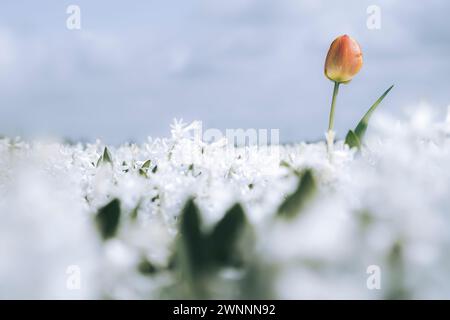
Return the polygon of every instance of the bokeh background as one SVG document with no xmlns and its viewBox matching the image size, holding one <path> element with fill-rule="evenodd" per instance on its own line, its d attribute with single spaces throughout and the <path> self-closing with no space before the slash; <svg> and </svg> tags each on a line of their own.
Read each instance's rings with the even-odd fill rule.
<svg viewBox="0 0 450 320">
<path fill-rule="evenodd" d="M 341 90 L 337 108 L 336 129 L 340 138 L 352 127 L 374 100 L 393 82 L 396 86 L 380 110 L 397 114 L 417 103 L 429 103 L 444 117 L 446 108 L 450 101 L 449 81 L 450 67 L 450 32 L 448 25 L 449 1 L 403 1 L 241 0 L 143 1 L 79 0 L 67 1 L 53 0 L 31 1 L 1 1 L 0 8 L 0 133 L 4 135 L 31 137 L 50 135 L 75 140 L 92 140 L 99 138 L 108 143 L 121 143 L 127 141 L 142 141 L 148 136 L 166 136 L 173 118 L 182 118 L 186 121 L 201 120 L 205 127 L 226 128 L 279 128 L 281 142 L 321 139 L 326 128 L 332 85 L 323 75 L 323 62 L 330 43 L 338 35 L 348 33 L 359 41 L 364 53 L 365 65 L 353 82 Z M 81 30 L 67 30 L 67 5 L 79 5 L 81 9 Z M 369 30 L 366 25 L 368 5 L 378 5 L 381 9 L 381 30 Z"/>
</svg>

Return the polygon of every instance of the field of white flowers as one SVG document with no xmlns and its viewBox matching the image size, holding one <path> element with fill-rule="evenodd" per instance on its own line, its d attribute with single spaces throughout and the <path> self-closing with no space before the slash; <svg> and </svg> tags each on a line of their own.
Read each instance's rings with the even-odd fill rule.
<svg viewBox="0 0 450 320">
<path fill-rule="evenodd" d="M 193 140 L 191 132 L 196 126 L 177 123 L 172 126 L 172 136 L 164 139 L 151 139 L 140 145 L 105 146 L 100 140 L 94 144 L 69 144 L 54 142 L 33 142 L 4 138 L 0 140 L 0 298 L 111 298 L 116 299 L 213 298 L 272 298 L 291 299 L 314 298 L 448 298 L 450 294 L 450 195 L 450 122 L 435 116 L 430 108 L 419 108 L 397 121 L 380 114 L 371 124 L 364 147 L 358 152 L 338 140 L 330 157 L 324 142 L 274 146 L 276 155 L 260 152 L 254 147 L 237 148 L 233 157 L 226 155 L 224 145 L 219 142 L 208 144 Z M 379 286 L 371 280 L 368 270 L 374 270 L 380 281 Z"/>
</svg>

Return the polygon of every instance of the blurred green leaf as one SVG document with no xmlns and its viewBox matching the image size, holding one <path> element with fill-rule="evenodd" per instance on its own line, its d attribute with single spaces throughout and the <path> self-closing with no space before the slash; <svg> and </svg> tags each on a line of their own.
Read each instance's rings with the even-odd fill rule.
<svg viewBox="0 0 450 320">
<path fill-rule="evenodd" d="M 181 246 L 188 263 L 189 267 L 204 271 L 214 265 L 219 266 L 234 263 L 238 261 L 237 247 L 241 234 L 247 225 L 245 213 L 241 205 L 236 204 L 226 212 L 222 219 L 216 224 L 210 233 L 203 233 L 200 226 L 201 224 L 200 213 L 192 200 L 189 200 L 183 210 L 180 227 L 180 234 Z"/>
<path fill-rule="evenodd" d="M 346 136 L 345 140 L 345 144 L 347 144 L 350 148 L 354 148 L 355 147 L 360 150 L 361 144 L 359 139 L 356 135 L 353 130 L 349 130 Z"/>
<path fill-rule="evenodd" d="M 158 271 L 156 267 L 147 259 L 144 257 L 143 259 L 142 257 L 137 267 L 138 271 L 142 274 L 147 275 L 151 275 L 157 272 Z"/>
<path fill-rule="evenodd" d="M 259 300 L 276 299 L 276 290 L 275 288 L 277 279 L 279 275 L 279 271 L 277 268 L 277 261 L 272 261 L 270 262 L 266 261 L 259 256 L 256 255 L 251 257 L 251 259 L 243 277 L 240 282 L 239 299 L 255 299 Z"/>
<path fill-rule="evenodd" d="M 240 239 L 240 234 L 243 230 L 247 222 L 244 211 L 240 204 L 235 204 L 232 208 L 228 210 L 220 221 L 216 224 L 209 237 L 207 242 L 210 247 L 210 253 L 214 258 L 215 262 L 222 264 L 230 264 L 236 262 L 237 258 L 236 256 L 237 248 L 237 244 Z"/>
<path fill-rule="evenodd" d="M 180 224 L 180 234 L 179 251 L 182 263 L 189 273 L 194 275 L 199 272 L 203 271 L 203 268 L 207 265 L 204 247 L 205 243 L 205 239 L 202 234 L 201 229 L 201 222 L 199 210 L 192 199 L 189 199 L 186 204 L 182 212 Z"/>
<path fill-rule="evenodd" d="M 137 204 L 130 213 L 130 216 L 131 220 L 135 221 L 137 218 L 139 210 L 141 206 L 142 200 L 139 200 Z"/>
<path fill-rule="evenodd" d="M 364 231 L 365 231 L 374 223 L 375 219 L 374 215 L 367 209 L 364 209 L 356 212 L 356 216 L 359 222 L 360 228 Z"/>
<path fill-rule="evenodd" d="M 316 183 L 311 169 L 306 169 L 302 174 L 299 182 L 297 188 L 293 194 L 289 195 L 279 208 L 278 215 L 283 217 L 290 218 L 295 217 L 312 197 L 316 190 Z"/>
<path fill-rule="evenodd" d="M 115 236 L 119 225 L 121 211 L 120 210 L 120 202 L 118 199 L 114 199 L 103 207 L 99 209 L 97 214 L 95 217 L 96 224 L 99 231 L 103 239 L 106 240 Z"/>
<path fill-rule="evenodd" d="M 182 211 L 179 228 L 180 232 L 178 237 L 175 255 L 171 261 L 170 265 L 177 270 L 180 276 L 180 291 L 184 297 L 195 298 L 205 298 L 210 297 L 214 288 L 214 280 L 225 286 L 231 282 L 223 279 L 219 271 L 227 267 L 242 267 L 245 260 L 245 255 L 251 256 L 253 241 L 253 234 L 246 218 L 244 210 L 240 205 L 236 204 L 226 212 L 221 220 L 214 226 L 210 232 L 203 232 L 201 226 L 201 215 L 194 201 L 190 198 Z"/>
<path fill-rule="evenodd" d="M 182 296 L 193 298 L 204 298 L 207 296 L 206 291 L 206 270 L 209 266 L 208 263 L 207 250 L 205 250 L 206 242 L 201 230 L 201 220 L 200 213 L 192 198 L 187 201 L 182 211 L 179 228 L 179 234 L 175 254 L 175 258 L 173 262 L 179 274 L 179 291 Z"/>
<path fill-rule="evenodd" d="M 392 300 L 393 299 L 409 299 L 410 297 L 409 291 L 406 285 L 405 276 L 404 246 L 404 242 L 400 239 L 397 239 L 393 244 L 387 256 L 387 262 L 389 270 L 388 274 L 389 276 L 389 285 L 387 289 L 386 295 L 386 299 Z"/>
</svg>

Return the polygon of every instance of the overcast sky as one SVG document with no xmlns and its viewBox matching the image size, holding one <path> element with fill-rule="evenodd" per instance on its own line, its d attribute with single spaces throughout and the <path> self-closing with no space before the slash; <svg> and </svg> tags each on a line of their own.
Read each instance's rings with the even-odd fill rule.
<svg viewBox="0 0 450 320">
<path fill-rule="evenodd" d="M 332 83 L 323 76 L 323 64 L 330 43 L 336 36 L 346 33 L 357 39 L 363 49 L 364 65 L 361 71 L 349 85 L 342 86 L 337 107 L 335 128 L 341 137 L 352 127 L 376 98 L 391 84 L 397 85 L 379 109 L 400 115 L 402 110 L 422 102 L 428 102 L 443 114 L 450 101 L 450 29 L 448 25 L 450 1 L 382 1 L 216 0 L 140 1 L 60 0 L 20 1 L 1 1 L 0 8 L 0 133 L 8 135 L 36 136 L 49 134 L 74 139 L 102 139 L 109 143 L 145 140 L 147 136 L 167 136 L 172 118 L 182 118 L 186 121 L 201 120 L 205 127 L 224 128 L 279 128 L 281 141 L 311 140 L 322 138 L 327 125 Z M 81 12 L 81 30 L 70 30 L 66 28 L 67 8 L 71 4 L 79 5 Z M 381 30 L 369 30 L 366 25 L 368 6 L 374 4 L 381 8 Z"/>
</svg>

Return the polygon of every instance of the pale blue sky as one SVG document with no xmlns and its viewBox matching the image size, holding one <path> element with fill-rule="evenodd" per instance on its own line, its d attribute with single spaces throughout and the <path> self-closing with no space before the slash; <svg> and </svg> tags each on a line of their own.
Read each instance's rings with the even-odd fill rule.
<svg viewBox="0 0 450 320">
<path fill-rule="evenodd" d="M 450 5 L 449 1 L 375 1 L 217 0 L 139 1 L 61 0 L 21 1 L 0 2 L 0 133 L 27 137 L 48 134 L 75 139 L 102 139 L 109 143 L 120 143 L 128 140 L 143 141 L 148 136 L 167 136 L 173 118 L 182 118 L 186 121 L 203 120 L 204 127 L 231 128 L 279 128 L 282 142 L 322 138 L 327 125 L 332 83 L 323 76 L 323 62 L 330 43 L 337 35 L 348 33 L 359 41 L 364 53 L 364 67 L 352 83 L 342 87 L 338 101 L 335 128 L 341 137 L 352 127 L 375 99 L 393 82 L 396 86 L 380 108 L 399 115 L 403 109 L 426 100 L 443 113 L 450 101 L 449 78 L 450 31 L 447 20 Z M 81 7 L 81 30 L 71 31 L 66 28 L 66 8 L 71 3 Z M 371 3 L 381 7 L 381 30 L 368 30 L 366 26 L 367 8 Z"/>
</svg>

